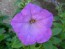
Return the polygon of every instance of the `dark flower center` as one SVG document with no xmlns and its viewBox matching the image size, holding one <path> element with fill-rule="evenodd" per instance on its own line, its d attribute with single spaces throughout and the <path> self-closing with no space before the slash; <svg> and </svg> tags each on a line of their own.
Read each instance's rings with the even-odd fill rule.
<svg viewBox="0 0 65 49">
<path fill-rule="evenodd" d="M 29 21 L 31 24 L 36 22 L 36 20 L 34 19 L 32 19 Z"/>
</svg>

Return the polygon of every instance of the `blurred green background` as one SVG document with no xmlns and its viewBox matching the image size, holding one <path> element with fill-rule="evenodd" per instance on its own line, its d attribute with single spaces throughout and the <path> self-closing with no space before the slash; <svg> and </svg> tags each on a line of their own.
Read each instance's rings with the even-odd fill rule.
<svg viewBox="0 0 65 49">
<path fill-rule="evenodd" d="M 65 0 L 0 0 L 0 49 L 65 49 Z M 47 9 L 48 10 L 53 13 L 54 17 L 54 20 L 52 28 L 52 34 L 53 34 L 51 38 L 48 42 L 42 44 L 38 44 L 38 43 L 34 45 L 29 46 L 25 46 L 20 42 L 16 36 L 16 34 L 14 33 L 10 24 L 10 22 L 13 17 L 16 13 L 20 12 L 20 10 L 22 10 L 27 3 L 28 3 L 31 2 L 40 6 L 43 8 Z"/>
</svg>

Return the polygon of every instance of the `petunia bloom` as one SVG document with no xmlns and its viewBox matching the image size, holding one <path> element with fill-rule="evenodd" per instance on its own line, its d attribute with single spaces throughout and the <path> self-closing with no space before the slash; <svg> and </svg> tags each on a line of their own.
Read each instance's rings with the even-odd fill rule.
<svg viewBox="0 0 65 49">
<path fill-rule="evenodd" d="M 47 10 L 40 7 L 34 4 L 30 3 L 29 3 L 23 8 L 24 9 L 20 11 L 22 12 L 17 13 L 14 17 L 11 22 L 11 24 L 13 28 L 13 29 L 17 35 L 20 41 L 25 45 L 31 45 L 37 43 L 42 43 L 46 42 L 51 38 L 52 34 L 51 28 L 53 20 L 53 14 Z"/>
</svg>

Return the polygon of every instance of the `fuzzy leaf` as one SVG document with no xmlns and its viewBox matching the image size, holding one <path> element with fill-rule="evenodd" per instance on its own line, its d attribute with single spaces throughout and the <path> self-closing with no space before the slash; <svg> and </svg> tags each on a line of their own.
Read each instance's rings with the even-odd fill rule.
<svg viewBox="0 0 65 49">
<path fill-rule="evenodd" d="M 44 49 L 53 49 L 53 44 L 51 42 L 47 42 L 43 44 Z"/>
<path fill-rule="evenodd" d="M 52 31 L 53 32 L 53 36 L 55 35 L 59 35 L 57 34 L 61 33 L 62 29 L 60 28 L 53 28 Z"/>
<path fill-rule="evenodd" d="M 52 37 L 51 40 L 52 43 L 55 44 L 59 44 L 61 41 L 62 40 L 56 37 Z"/>
<path fill-rule="evenodd" d="M 16 36 L 14 38 L 13 36 L 12 43 L 12 48 L 18 48 L 22 47 L 22 43 L 18 40 Z"/>
</svg>

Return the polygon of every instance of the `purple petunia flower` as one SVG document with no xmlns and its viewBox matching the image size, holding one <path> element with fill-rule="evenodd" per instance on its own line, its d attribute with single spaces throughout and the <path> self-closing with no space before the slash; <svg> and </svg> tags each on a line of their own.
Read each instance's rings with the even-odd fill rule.
<svg viewBox="0 0 65 49">
<path fill-rule="evenodd" d="M 53 16 L 52 13 L 51 13 L 47 10 L 46 9 L 42 9 L 42 8 L 34 4 L 30 3 L 28 4 L 27 4 L 21 12 L 15 15 L 16 16 L 12 19 L 11 24 L 19 39 L 24 45 L 31 45 L 37 43 L 43 43 L 48 41 L 52 35 L 51 27 L 52 25 L 53 20 Z"/>
</svg>

